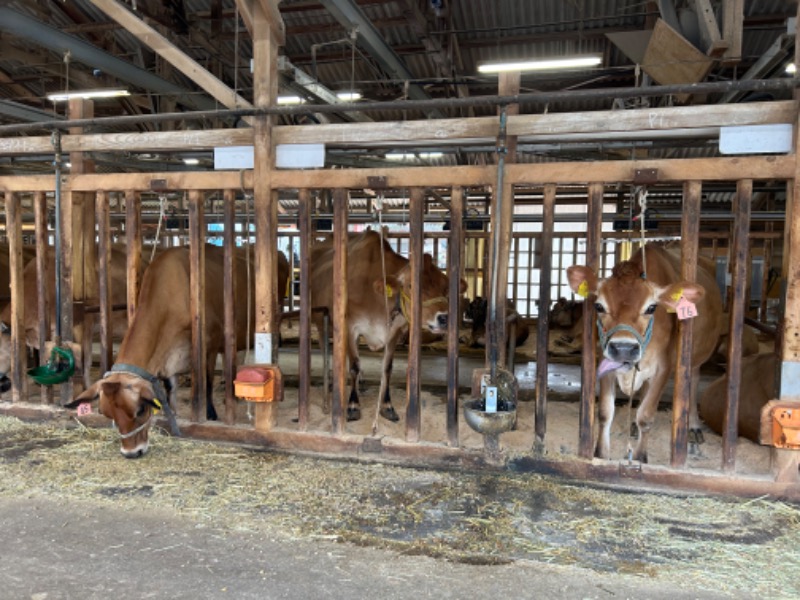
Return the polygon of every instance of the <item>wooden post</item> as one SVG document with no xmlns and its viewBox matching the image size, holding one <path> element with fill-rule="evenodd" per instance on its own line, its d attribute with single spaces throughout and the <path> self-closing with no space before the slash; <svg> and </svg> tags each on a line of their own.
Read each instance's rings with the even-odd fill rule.
<svg viewBox="0 0 800 600">
<path fill-rule="evenodd" d="M 543 215 L 541 241 L 541 257 L 540 268 L 537 337 L 537 352 L 535 427 L 534 452 L 541 456 L 545 454 L 545 442 L 547 407 L 548 351 L 549 327 L 549 309 L 551 301 L 552 253 L 556 191 L 556 185 L 545 185 L 543 199 Z"/>
<path fill-rule="evenodd" d="M 450 229 L 448 240 L 448 266 L 449 288 L 448 327 L 448 355 L 447 428 L 448 444 L 453 447 L 458 447 L 459 443 L 458 427 L 459 421 L 458 411 L 459 401 L 459 327 L 461 320 L 461 292 L 460 285 L 463 268 L 462 256 L 464 249 L 464 233 L 463 222 L 465 198 L 462 187 L 454 187 L 451 194 Z"/>
<path fill-rule="evenodd" d="M 84 311 L 88 300 L 96 298 L 98 286 L 97 275 L 97 249 L 95 243 L 95 196 L 87 192 L 73 192 L 73 218 L 72 259 L 73 291 L 74 308 L 81 308 L 73 318 L 78 320 L 80 325 L 81 360 L 85 379 L 89 378 L 92 362 L 92 343 L 94 324 L 97 317 Z M 69 100 L 68 112 L 70 119 L 91 119 L 94 115 L 94 103 L 90 100 L 73 98 Z M 86 157 L 85 153 L 81 151 L 69 152 L 70 170 L 71 175 L 95 173 L 94 161 Z M 83 133 L 83 128 L 69 128 L 70 135 L 79 135 Z"/>
<path fill-rule="evenodd" d="M 24 312 L 25 303 L 23 281 L 22 232 L 20 198 L 15 192 L 6 192 L 5 197 L 6 225 L 6 234 L 8 242 L 11 297 L 10 312 L 11 344 L 11 370 L 9 374 L 12 385 L 12 402 L 18 402 L 22 399 L 25 383 L 23 370 L 25 365 L 26 353 L 25 343 Z"/>
<path fill-rule="evenodd" d="M 193 190 L 189 192 L 190 275 L 190 307 L 192 338 L 192 361 L 191 417 L 194 422 L 202 422 L 205 418 L 205 409 L 209 391 L 206 386 L 205 313 L 205 226 L 203 197 L 201 191 Z"/>
<path fill-rule="evenodd" d="M 61 338 L 60 343 L 73 342 L 73 278 L 72 274 L 73 260 L 73 241 L 74 237 L 73 220 L 73 205 L 72 192 L 67 189 L 62 189 L 61 198 L 61 251 L 60 256 L 56 256 L 56 260 L 60 262 L 61 279 L 55 283 L 61 286 Z M 61 394 L 62 402 L 72 400 L 74 387 L 71 378 L 61 385 Z"/>
<path fill-rule="evenodd" d="M 679 321 L 679 334 L 673 402 L 672 429 L 671 467 L 684 468 L 687 457 L 690 407 L 690 400 L 692 396 L 692 387 L 697 385 L 692 380 L 692 347 L 693 327 L 692 321 Z M 683 216 L 681 234 L 681 279 L 688 281 L 696 281 L 699 240 L 699 228 L 702 184 L 698 181 L 691 181 L 684 184 Z"/>
<path fill-rule="evenodd" d="M 310 204 L 311 200 L 310 191 L 304 188 L 299 191 L 298 224 L 300 235 L 300 303 L 298 369 L 299 376 L 298 389 L 298 426 L 301 431 L 306 431 L 308 426 L 311 364 L 311 324 L 310 315 L 311 311 L 310 282 L 311 218 Z M 326 395 L 328 390 L 323 390 Z"/>
<path fill-rule="evenodd" d="M 347 399 L 346 386 L 348 334 L 346 312 L 348 297 L 347 282 L 348 255 L 348 192 L 343 189 L 336 189 L 333 194 L 334 224 L 333 293 L 333 314 L 331 315 L 333 331 L 333 358 L 332 362 L 333 378 L 333 391 L 331 415 L 332 423 L 332 432 L 336 435 L 341 435 L 344 431 L 344 422 L 346 417 Z"/>
<path fill-rule="evenodd" d="M 271 181 L 274 162 L 273 119 L 267 115 L 256 118 L 254 129 L 254 195 L 256 228 L 255 287 L 255 354 L 257 363 L 277 363 L 277 321 L 278 301 L 277 278 L 277 192 L 273 190 Z M 280 17 L 278 11 L 266 10 L 261 3 L 253 3 L 253 24 L 254 104 L 257 108 L 270 106 L 277 97 L 278 79 L 277 64 L 279 37 L 275 33 L 279 26 Z M 277 423 L 277 402 L 256 403 L 255 412 L 255 428 L 260 431 L 270 431 Z"/>
<path fill-rule="evenodd" d="M 126 217 L 126 236 L 127 256 L 126 260 L 127 276 L 127 303 L 128 325 L 130 326 L 134 317 L 138 301 L 138 294 L 141 283 L 141 258 L 142 248 L 141 225 L 141 202 L 140 195 L 136 192 L 128 190 L 125 195 Z"/>
<path fill-rule="evenodd" d="M 729 311 L 729 328 L 727 362 L 727 399 L 723 430 L 722 470 L 726 472 L 733 472 L 735 468 L 736 446 L 738 435 L 738 408 L 740 396 L 742 349 L 741 340 L 747 301 L 747 277 L 749 257 L 748 249 L 753 182 L 749 180 L 739 180 L 737 184 L 737 192 L 734 205 L 734 235 L 730 255 L 733 261 L 733 273 L 732 277 L 733 299 Z"/>
<path fill-rule="evenodd" d="M 113 349 L 112 342 L 110 270 L 111 266 L 110 211 L 108 196 L 105 191 L 98 191 L 96 195 L 96 217 L 99 243 L 98 258 L 98 290 L 100 326 L 101 333 L 100 338 L 101 351 L 100 356 L 100 373 L 105 373 L 110 369 L 112 362 Z"/>
<path fill-rule="evenodd" d="M 587 300 L 583 305 L 584 328 L 583 337 L 581 404 L 579 414 L 579 456 L 583 458 L 591 458 L 593 453 L 593 432 L 596 378 L 596 355 L 595 326 L 596 316 L 593 302 Z M 604 188 L 602 183 L 591 183 L 588 188 L 588 222 L 586 250 L 586 266 L 590 267 L 600 276 L 600 260 L 602 237 L 601 231 Z"/>
<path fill-rule="evenodd" d="M 421 429 L 420 398 L 421 389 L 420 372 L 420 355 L 422 336 L 421 320 L 422 316 L 421 280 L 423 264 L 424 244 L 423 238 L 424 234 L 423 226 L 425 197 L 423 188 L 411 188 L 410 199 L 410 218 L 409 255 L 411 280 L 408 367 L 407 376 L 406 441 L 411 442 L 419 442 Z"/>
<path fill-rule="evenodd" d="M 34 198 L 35 233 L 36 245 L 37 287 L 37 296 L 39 321 L 38 332 L 38 338 L 40 351 L 39 356 L 40 364 L 45 364 L 48 359 L 44 352 L 45 344 L 51 336 L 51 314 L 48 289 L 50 289 L 48 283 L 53 276 L 47 257 L 48 250 L 47 198 L 45 192 L 35 192 Z M 41 386 L 41 402 L 47 404 L 53 403 L 53 391 L 51 386 Z"/>
<path fill-rule="evenodd" d="M 235 238 L 235 213 L 236 191 L 232 189 L 225 189 L 224 194 L 223 210 L 224 230 L 223 235 L 224 257 L 223 291 L 224 321 L 224 364 L 223 369 L 225 384 L 225 403 L 224 422 L 229 425 L 234 425 L 236 418 L 236 398 L 234 392 L 234 381 L 236 374 L 237 348 L 238 343 L 236 322 L 237 294 L 236 278 L 237 266 Z M 250 289 L 246 289 L 242 298 L 246 298 L 251 294 Z M 242 305 L 245 310 L 249 303 L 243 301 Z M 245 335 L 251 335 L 248 330 Z"/>
</svg>

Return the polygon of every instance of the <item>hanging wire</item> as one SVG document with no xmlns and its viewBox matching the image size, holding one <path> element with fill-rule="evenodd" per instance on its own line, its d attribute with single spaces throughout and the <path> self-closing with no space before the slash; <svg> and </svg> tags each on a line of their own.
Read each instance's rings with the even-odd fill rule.
<svg viewBox="0 0 800 600">
<path fill-rule="evenodd" d="M 153 246 L 151 251 L 150 262 L 152 263 L 158 246 L 161 232 L 162 224 L 165 218 L 166 194 L 159 194 L 159 216 L 157 228 L 153 242 Z M 184 190 L 184 202 L 187 202 L 187 192 Z"/>
</svg>

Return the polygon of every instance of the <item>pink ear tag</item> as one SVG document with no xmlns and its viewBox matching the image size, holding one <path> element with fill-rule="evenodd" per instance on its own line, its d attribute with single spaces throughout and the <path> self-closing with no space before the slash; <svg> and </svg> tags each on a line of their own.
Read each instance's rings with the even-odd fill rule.
<svg viewBox="0 0 800 600">
<path fill-rule="evenodd" d="M 698 312 L 695 304 L 683 297 L 681 297 L 676 306 L 676 310 L 678 319 L 681 320 L 689 319 L 698 316 Z"/>
<path fill-rule="evenodd" d="M 77 416 L 83 416 L 88 415 L 92 413 L 92 409 L 91 404 L 87 403 L 81 403 L 77 408 Z"/>
</svg>

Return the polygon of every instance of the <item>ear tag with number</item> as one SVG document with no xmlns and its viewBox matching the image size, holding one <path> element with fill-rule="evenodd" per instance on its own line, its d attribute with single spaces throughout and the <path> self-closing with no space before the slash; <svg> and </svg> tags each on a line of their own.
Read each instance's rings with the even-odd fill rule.
<svg viewBox="0 0 800 600">
<path fill-rule="evenodd" d="M 678 319 L 681 320 L 689 319 L 698 316 L 698 312 L 695 304 L 683 297 L 681 297 L 676 306 L 676 310 Z"/>
<path fill-rule="evenodd" d="M 77 416 L 83 416 L 88 415 L 92 413 L 92 409 L 91 404 L 87 403 L 80 403 L 77 408 Z"/>
</svg>

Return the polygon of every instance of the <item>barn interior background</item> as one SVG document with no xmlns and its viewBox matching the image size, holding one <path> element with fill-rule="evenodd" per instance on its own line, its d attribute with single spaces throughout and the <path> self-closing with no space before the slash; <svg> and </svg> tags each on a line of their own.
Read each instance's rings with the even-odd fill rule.
<svg viewBox="0 0 800 600">
<path fill-rule="evenodd" d="M 591 460 L 596 359 L 591 328 L 560 327 L 550 309 L 559 298 L 574 299 L 564 274 L 570 264 L 591 264 L 607 272 L 644 238 L 680 242 L 686 255 L 712 258 L 729 315 L 729 345 L 701 385 L 727 373 L 746 382 L 744 354 L 771 354 L 783 381 L 767 399 L 794 400 L 799 320 L 791 214 L 795 194 L 797 105 L 794 94 L 796 3 L 699 0 L 397 1 L 148 0 L 6 1 L 0 7 L 0 186 L 5 198 L 12 352 L 8 414 L 35 416 L 61 414 L 59 402 L 72 396 L 75 383 L 40 390 L 26 375 L 23 327 L 22 247 L 59 244 L 61 334 L 69 342 L 74 324 L 99 311 L 102 326 L 92 374 L 104 373 L 113 360 L 110 319 L 115 309 L 134 313 L 143 264 L 153 248 L 187 244 L 253 245 L 256 295 L 255 346 L 285 370 L 286 400 L 249 407 L 234 396 L 235 352 L 230 348 L 222 366 L 227 411 L 224 425 L 202 419 L 202 377 L 195 375 L 182 416 L 187 436 L 394 460 L 496 466 L 497 441 L 465 427 L 461 406 L 473 393 L 472 370 L 513 356 L 519 395 L 517 427 L 500 438 L 504 465 L 610 480 L 631 479 L 720 490 L 793 496 L 800 492 L 795 451 L 740 439 L 733 419 L 700 458 L 687 456 L 685 433 L 671 424 L 672 396 L 668 396 L 649 465 Z M 395 367 L 395 398 L 406 398 L 400 424 L 347 423 L 341 413 L 347 397 L 343 343 L 334 342 L 333 410 L 324 413 L 321 357 L 307 342 L 315 334 L 301 316 L 310 308 L 303 261 L 313 240 L 327 233 L 341 248 L 345 223 L 351 231 L 384 227 L 398 252 L 412 256 L 423 247 L 443 270 L 463 274 L 469 299 L 490 297 L 497 314 L 489 322 L 489 349 L 474 351 L 454 333 L 434 341 L 410 331 L 405 369 Z M 107 241 L 127 244 L 127 284 L 121 308 L 104 286 Z M 539 71 L 481 72 L 486 63 L 590 57 L 593 66 Z M 293 274 L 289 297 L 281 303 L 274 276 L 276 247 L 286 254 Z M 519 349 L 506 350 L 506 297 L 529 337 Z M 679 369 L 674 383 L 677 411 L 684 411 L 689 372 Z M 58 97 L 52 94 L 115 89 L 125 94 L 106 98 Z M 203 336 L 196 336 L 192 371 L 204 372 Z M 46 317 L 35 324 L 39 347 L 52 338 Z M 380 366 L 375 359 L 364 399 L 374 399 Z M 617 458 L 624 458 L 627 421 L 617 431 Z M 727 387 L 727 409 L 738 410 L 739 388 Z M 796 430 L 786 428 L 783 446 L 797 446 Z M 200 299 L 208 282 L 196 278 L 191 294 Z M 280 313 L 300 309 L 292 325 Z M 453 293 L 450 314 L 463 316 Z M 270 346 L 280 333 L 284 340 L 279 353 Z"/>
</svg>

